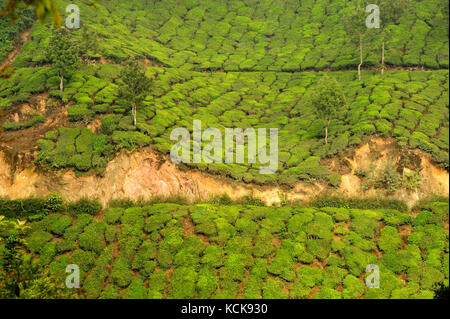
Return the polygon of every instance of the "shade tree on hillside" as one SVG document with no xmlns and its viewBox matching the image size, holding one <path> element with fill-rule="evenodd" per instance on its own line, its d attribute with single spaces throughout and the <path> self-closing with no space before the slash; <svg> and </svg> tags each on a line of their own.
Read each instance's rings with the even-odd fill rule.
<svg viewBox="0 0 450 319">
<path fill-rule="evenodd" d="M 380 9 L 380 25 L 382 36 L 381 61 L 381 74 L 384 75 L 385 63 L 385 47 L 386 37 L 389 36 L 388 29 L 390 25 L 398 24 L 400 17 L 402 17 L 404 13 L 411 10 L 411 0 L 398 0 L 394 1 L 388 0 L 377 0 L 376 3 Z"/>
<path fill-rule="evenodd" d="M 56 72 L 60 80 L 60 84 L 59 86 L 61 93 L 64 89 L 64 77 L 69 74 L 75 71 L 79 65 L 79 44 L 74 40 L 70 31 L 63 27 L 54 27 L 50 40 L 49 46 L 47 50 L 48 57 L 53 66 L 53 68 Z"/>
<path fill-rule="evenodd" d="M 352 42 L 358 43 L 359 47 L 359 53 L 360 61 L 358 65 L 358 79 L 361 80 L 361 67 L 363 63 L 363 43 L 365 38 L 370 36 L 369 30 L 365 24 L 366 16 L 365 10 L 364 1 L 357 0 L 359 1 L 352 1 L 346 8 L 344 12 L 343 24 L 346 32 Z"/>
<path fill-rule="evenodd" d="M 132 110 L 133 122 L 135 127 L 137 123 L 137 110 L 138 106 L 142 103 L 150 91 L 153 80 L 146 76 L 146 67 L 136 58 L 131 58 L 125 63 L 120 82 L 120 95 L 124 102 L 130 106 Z"/>
<path fill-rule="evenodd" d="M 328 128 L 331 122 L 344 108 L 346 104 L 345 96 L 340 85 L 335 79 L 325 75 L 320 79 L 315 87 L 311 88 L 307 95 L 307 102 L 313 107 L 314 111 L 322 122 L 325 130 L 325 144 L 328 144 Z"/>
</svg>

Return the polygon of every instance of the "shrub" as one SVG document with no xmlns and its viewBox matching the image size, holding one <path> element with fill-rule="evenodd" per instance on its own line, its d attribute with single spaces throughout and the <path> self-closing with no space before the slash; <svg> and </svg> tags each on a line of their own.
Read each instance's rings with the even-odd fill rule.
<svg viewBox="0 0 450 319">
<path fill-rule="evenodd" d="M 110 277 L 112 283 L 116 284 L 118 287 L 122 287 L 123 288 L 128 287 L 131 282 L 132 278 L 132 273 L 129 269 L 129 265 L 126 258 L 125 258 L 121 255 L 119 255 L 113 265 Z"/>
<path fill-rule="evenodd" d="M 27 241 L 28 245 L 28 249 L 29 249 L 33 252 L 38 252 L 45 244 L 46 243 L 50 241 L 53 237 L 50 233 L 41 230 L 34 233 L 29 237 Z"/>
<path fill-rule="evenodd" d="M 299 282 L 298 282 L 291 284 L 289 291 L 289 297 L 294 298 L 300 299 L 304 299 L 309 296 L 312 290 L 311 288 L 305 286 Z"/>
<path fill-rule="evenodd" d="M 366 266 L 372 264 L 376 264 L 377 259 L 375 255 L 363 251 L 357 248 L 346 248 L 344 252 L 344 258 L 349 271 L 353 275 L 357 277 L 361 275 L 364 270 L 365 272 Z"/>
<path fill-rule="evenodd" d="M 196 283 L 198 275 L 195 271 L 186 267 L 180 267 L 182 268 L 177 268 L 173 271 L 171 279 L 168 288 L 168 298 L 180 299 L 193 298 L 196 296 Z"/>
<path fill-rule="evenodd" d="M 82 250 L 77 250 L 75 251 L 74 251 L 71 257 L 71 263 L 79 266 L 80 270 L 86 273 L 91 269 L 95 262 L 95 253 Z"/>
<path fill-rule="evenodd" d="M 49 265 L 57 254 L 57 246 L 55 242 L 48 242 L 44 246 L 43 245 L 39 251 L 39 265 L 43 267 Z"/>
<path fill-rule="evenodd" d="M 119 207 L 112 207 L 114 208 L 110 208 L 103 213 L 103 220 L 107 223 L 111 225 L 115 225 L 119 222 L 122 215 L 124 211 L 123 208 Z"/>
<path fill-rule="evenodd" d="M 118 149 L 125 148 L 132 151 L 139 147 L 145 146 L 150 144 L 151 138 L 139 132 L 128 132 L 114 131 L 113 136 L 112 134 L 112 139 Z"/>
<path fill-rule="evenodd" d="M 337 188 L 339 188 L 341 184 L 341 175 L 336 173 L 334 173 L 329 176 L 329 183 L 332 187 Z"/>
<path fill-rule="evenodd" d="M 198 293 L 198 297 L 202 299 L 211 298 L 218 286 L 218 280 L 216 274 L 216 272 L 214 268 L 204 267 L 199 271 L 198 278 L 196 285 L 196 286 Z"/>
<path fill-rule="evenodd" d="M 352 275 L 347 275 L 343 282 L 344 288 L 342 292 L 342 297 L 345 299 L 357 299 L 361 297 L 364 294 L 365 290 L 365 284 L 360 280 L 354 276 Z"/>
<path fill-rule="evenodd" d="M 329 240 L 321 239 L 318 239 L 314 240 L 308 240 L 307 245 L 307 250 L 314 256 L 322 260 L 326 259 L 330 253 L 331 249 L 331 241 Z"/>
<path fill-rule="evenodd" d="M 6 131 L 11 131 L 20 130 L 24 128 L 24 125 L 22 123 L 13 121 L 11 122 L 5 122 L 2 126 L 2 128 Z"/>
<path fill-rule="evenodd" d="M 155 291 L 162 294 L 163 293 L 166 286 L 167 278 L 167 273 L 160 269 L 159 270 L 155 270 L 149 277 L 148 285 L 150 289 L 150 290 Z"/>
<path fill-rule="evenodd" d="M 147 299 L 147 290 L 141 277 L 134 277 L 130 285 L 125 290 L 121 292 L 121 298 L 126 299 Z"/>
<path fill-rule="evenodd" d="M 341 284 L 344 278 L 347 274 L 347 270 L 334 266 L 329 266 L 324 269 L 323 274 L 323 287 L 334 288 L 335 288 L 340 284 Z"/>
<path fill-rule="evenodd" d="M 220 267 L 223 264 L 224 252 L 223 248 L 219 246 L 215 245 L 209 245 L 204 251 L 201 259 L 201 263 L 216 268 Z"/>
<path fill-rule="evenodd" d="M 320 285 L 323 279 L 322 269 L 318 268 L 312 268 L 308 266 L 302 265 L 297 270 L 297 275 L 298 281 L 303 287 L 307 287 L 311 288 L 315 286 Z"/>
<path fill-rule="evenodd" d="M 88 214 L 94 216 L 98 214 L 102 208 L 102 206 L 98 199 L 89 199 L 85 197 L 84 197 L 75 202 L 72 202 L 67 205 L 68 213 L 74 216 L 77 216 L 81 214 Z"/>
<path fill-rule="evenodd" d="M 275 256 L 269 265 L 268 270 L 271 273 L 279 276 L 284 279 L 288 281 L 293 281 L 295 278 L 294 266 L 294 262 L 289 252 L 281 249 L 276 252 Z"/>
<path fill-rule="evenodd" d="M 391 226 L 385 226 L 381 232 L 380 238 L 378 240 L 378 245 L 381 250 L 385 252 L 394 252 L 399 249 L 400 249 L 403 244 L 402 238 L 401 237 L 398 233 L 397 229 Z"/>
<path fill-rule="evenodd" d="M 92 120 L 94 113 L 93 111 L 89 109 L 86 105 L 82 104 L 78 104 L 80 105 L 75 105 L 70 107 L 68 110 L 68 116 L 70 121 L 72 122 L 76 122 L 80 121 L 89 122 Z"/>
<path fill-rule="evenodd" d="M 287 293 L 283 290 L 283 284 L 281 281 L 273 279 L 268 279 L 266 283 L 264 285 L 262 289 L 263 291 L 263 298 L 266 299 L 287 299 L 288 297 Z"/>
<path fill-rule="evenodd" d="M 314 294 L 313 299 L 341 299 L 341 293 L 338 291 L 334 289 L 327 287 L 322 287 Z"/>
<path fill-rule="evenodd" d="M 378 222 L 375 218 L 368 216 L 360 215 L 362 216 L 357 216 L 352 219 L 350 229 L 365 238 L 369 239 L 373 239 L 375 235 L 375 234 L 378 230 Z"/>
<path fill-rule="evenodd" d="M 52 214 L 47 216 L 43 219 L 43 223 L 46 225 L 46 229 L 51 232 L 57 235 L 63 235 L 64 231 L 72 224 L 72 220 L 70 217 L 62 215 L 56 214 Z"/>
<path fill-rule="evenodd" d="M 20 219 L 36 217 L 37 218 L 41 218 L 47 214 L 48 210 L 46 204 L 46 200 L 42 198 L 27 198 L 23 199 L 11 200 L 0 198 L 0 210 L 1 214 L 7 218 L 11 218 Z"/>
<path fill-rule="evenodd" d="M 64 198 L 60 195 L 56 193 L 52 193 L 54 194 L 50 194 L 46 199 L 44 204 L 46 209 L 50 212 L 62 212 L 65 208 L 63 202 L 64 204 Z"/>
<path fill-rule="evenodd" d="M 79 239 L 79 246 L 85 250 L 92 251 L 98 254 L 100 254 L 104 249 L 106 247 L 104 235 L 106 225 L 102 222 L 94 222 L 85 228 L 84 232 L 80 234 Z"/>
</svg>

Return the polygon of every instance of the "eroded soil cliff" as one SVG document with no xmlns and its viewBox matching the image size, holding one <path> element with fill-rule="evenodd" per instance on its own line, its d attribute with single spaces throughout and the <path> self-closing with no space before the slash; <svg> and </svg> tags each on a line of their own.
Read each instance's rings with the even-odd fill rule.
<svg viewBox="0 0 450 319">
<path fill-rule="evenodd" d="M 281 199 L 294 200 L 306 200 L 330 188 L 326 182 L 321 183 L 299 182 L 293 189 L 287 189 L 276 186 L 261 186 L 241 183 L 222 177 L 207 175 L 200 172 L 181 169 L 170 161 L 161 159 L 148 147 L 131 154 L 123 150 L 109 163 L 103 176 L 77 176 L 73 171 L 59 172 L 42 171 L 29 163 L 32 154 L 17 154 L 14 159 L 4 151 L 0 151 L 0 196 L 13 199 L 31 196 L 43 196 L 56 191 L 72 201 L 84 196 L 97 197 L 105 204 L 112 198 L 149 199 L 156 196 L 166 197 L 181 196 L 193 201 L 204 200 L 216 195 L 227 194 L 234 200 L 249 194 L 261 199 L 270 205 L 280 203 Z M 400 188 L 388 196 L 405 200 L 410 207 L 418 200 L 433 194 L 449 196 L 449 172 L 437 167 L 430 162 L 428 155 L 418 150 L 405 152 L 397 147 L 393 139 L 372 138 L 355 150 L 351 156 L 342 156 L 325 161 L 330 170 L 342 173 L 342 183 L 338 189 L 334 189 L 334 193 L 352 196 L 361 196 L 386 195 L 386 190 L 373 188 L 365 189 L 364 180 L 357 173 L 363 171 L 375 171 L 392 162 L 398 171 L 417 171 L 421 179 L 419 187 L 411 190 Z"/>
</svg>

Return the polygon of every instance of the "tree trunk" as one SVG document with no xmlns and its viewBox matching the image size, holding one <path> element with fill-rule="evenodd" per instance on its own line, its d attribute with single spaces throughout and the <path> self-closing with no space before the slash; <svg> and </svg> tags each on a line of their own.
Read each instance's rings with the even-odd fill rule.
<svg viewBox="0 0 450 319">
<path fill-rule="evenodd" d="M 62 93 L 64 88 L 63 85 L 63 79 L 64 79 L 63 75 L 61 75 L 59 76 L 60 80 L 60 90 Z"/>
<path fill-rule="evenodd" d="M 362 35 L 360 35 L 360 64 L 358 66 L 358 78 L 360 82 L 361 79 L 361 67 L 363 63 L 362 46 Z"/>
<path fill-rule="evenodd" d="M 326 126 L 325 129 L 325 144 L 328 144 L 328 126 Z"/>
<path fill-rule="evenodd" d="M 137 114 L 137 112 L 135 104 L 132 108 L 133 121 L 134 125 L 135 127 L 137 123 L 136 112 Z"/>
<path fill-rule="evenodd" d="M 384 75 L 384 70 L 385 66 L 384 62 L 385 58 L 385 32 L 383 28 L 382 35 L 382 54 L 381 63 L 382 65 L 381 74 Z"/>
</svg>

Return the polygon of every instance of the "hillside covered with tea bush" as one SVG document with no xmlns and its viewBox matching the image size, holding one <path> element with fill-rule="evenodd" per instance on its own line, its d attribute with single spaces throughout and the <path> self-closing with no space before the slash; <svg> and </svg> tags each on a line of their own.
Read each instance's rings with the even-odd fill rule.
<svg viewBox="0 0 450 319">
<path fill-rule="evenodd" d="M 362 182 L 359 191 L 380 187 L 387 196 L 402 188 L 416 201 L 425 196 L 419 190 L 422 158 L 431 162 L 427 170 L 440 178 L 449 170 L 449 68 L 448 0 L 412 0 L 387 28 L 370 30 L 361 38 L 362 66 L 359 79 L 360 44 L 347 20 L 357 1 L 335 0 L 103 0 L 79 2 L 81 29 L 68 31 L 37 20 L 31 8 L 20 12 L 13 23 L 0 17 L 0 163 L 4 168 L 0 188 L 15 184 L 16 171 L 24 172 L 12 199 L 0 197 L 0 298 L 69 297 L 51 290 L 63 285 L 67 264 L 77 264 L 81 271 L 81 288 L 74 291 L 78 298 L 199 298 L 384 299 L 433 298 L 440 285 L 449 286 L 449 198 L 434 197 L 415 206 L 392 197 L 348 198 L 335 192 L 341 185 L 341 175 L 351 172 Z M 278 171 L 274 174 L 260 174 L 261 163 L 249 164 L 245 145 L 245 163 L 180 164 L 181 171 L 196 170 L 233 179 L 231 186 L 245 186 L 251 192 L 245 200 L 234 202 L 226 196 L 203 203 L 182 201 L 183 194 L 163 200 L 114 199 L 104 208 L 97 199 L 70 194 L 77 201 L 67 202 L 59 194 L 22 199 L 17 189 L 38 189 L 43 184 L 52 184 L 47 193 L 64 189 L 63 171 L 74 170 L 75 190 L 88 189 L 79 175 L 99 175 L 85 178 L 101 179 L 108 164 L 121 150 L 155 152 L 158 166 L 166 160 L 175 142 L 169 138 L 175 127 L 193 131 L 193 120 L 201 120 L 202 128 L 218 128 L 223 136 L 226 128 L 278 128 Z M 376 136 L 392 144 L 398 161 L 374 169 L 372 153 L 366 156 L 367 170 L 349 166 L 355 150 Z M 311 93 L 326 79 L 346 101 L 328 125 L 325 139 L 324 121 L 311 102 Z M 151 86 L 137 106 L 135 126 L 132 106 L 124 93 L 131 60 L 138 63 Z M 56 43 L 76 53 L 73 71 L 61 73 L 51 51 Z M 284 191 L 299 184 L 319 186 L 323 197 L 287 198 Z M 259 185 L 275 185 L 280 206 L 264 206 L 264 198 L 252 198 Z M 380 267 L 380 288 L 367 288 L 367 265 Z M 157 190 L 171 188 L 153 170 L 141 179 L 161 179 Z M 72 1 L 56 0 L 65 24 L 65 7 Z M 186 177 L 169 176 L 174 180 L 188 179 L 188 192 L 197 186 Z M 424 187 L 432 194 L 437 182 L 428 180 Z M 112 182 L 111 192 L 118 196 L 120 186 Z M 126 185 L 140 195 L 141 185 Z M 25 277 L 29 285 L 14 289 Z M 386 63 L 382 66 L 383 33 Z M 41 290 L 51 281 L 50 290 Z M 38 271 L 31 275 L 27 267 Z M 48 179 L 33 178 L 45 175 Z"/>
<path fill-rule="evenodd" d="M 317 0 L 295 1 L 273 0 L 235 0 L 231 1 L 211 0 L 195 0 L 131 1 L 107 0 L 97 1 L 93 9 L 88 0 L 79 2 L 82 27 L 94 30 L 99 34 L 98 53 L 108 59 L 119 62 L 133 55 L 143 56 L 167 67 L 202 70 L 247 71 L 290 71 L 355 68 L 359 62 L 359 47 L 345 28 L 343 21 L 345 12 L 354 9 L 352 2 L 343 0 Z M 394 24 L 388 27 L 389 37 L 386 48 L 386 64 L 394 66 L 422 66 L 430 68 L 447 68 L 449 59 L 448 46 L 448 2 L 443 0 L 413 0 L 411 6 Z M 38 65 L 46 62 L 45 48 L 48 43 L 49 29 L 37 27 L 33 31 L 33 41 L 27 44 L 16 65 Z M 381 28 L 370 33 L 364 43 L 364 59 L 367 66 L 377 66 L 381 58 Z M 72 2 L 57 0 L 59 7 L 63 8 Z"/>
<path fill-rule="evenodd" d="M 5 107 L 17 103 L 26 102 L 32 95 L 49 91 L 48 106 L 69 103 L 68 116 L 71 125 L 47 132 L 44 138 L 38 141 L 39 151 L 37 162 L 52 169 L 70 168 L 83 172 L 91 170 L 102 171 L 115 151 L 124 148 L 133 150 L 146 145 L 152 145 L 164 154 L 168 154 L 175 142 L 170 140 L 170 133 L 174 128 L 185 127 L 192 131 L 193 119 L 201 120 L 203 129 L 210 127 L 219 128 L 223 134 L 226 127 L 279 128 L 279 167 L 277 175 L 260 175 L 257 164 L 234 164 L 216 163 L 195 165 L 202 170 L 257 184 L 278 183 L 290 185 L 299 180 L 311 179 L 324 180 L 330 173 L 327 168 L 319 164 L 320 160 L 359 145 L 365 137 L 376 134 L 386 137 L 394 137 L 400 146 L 413 149 L 418 148 L 431 154 L 435 163 L 448 168 L 449 127 L 448 122 L 448 71 L 389 71 L 382 77 L 374 71 L 365 71 L 363 81 L 358 81 L 356 72 L 350 71 L 328 73 L 342 83 L 349 107 L 333 121 L 329 128 L 329 144 L 323 142 L 323 123 L 303 98 L 307 91 L 323 74 L 319 73 L 251 72 L 219 73 L 204 73 L 178 69 L 150 68 L 147 73 L 155 78 L 152 93 L 138 110 L 136 128 L 132 122 L 132 116 L 117 95 L 118 85 L 116 80 L 122 67 L 113 65 L 83 66 L 72 76 L 63 93 L 58 90 L 58 79 L 49 67 L 18 69 L 11 79 L 0 84 L 0 103 Z M 80 127 L 91 123 L 95 117 L 101 120 L 100 136 Z M 22 129 L 27 123 L 8 122 L 2 127 L 9 130 Z"/>
<path fill-rule="evenodd" d="M 43 269 L 48 267 L 55 276 L 64 276 L 67 264 L 78 264 L 81 270 L 81 288 L 76 292 L 84 298 L 266 298 L 311 298 L 315 299 L 396 298 L 433 298 L 438 283 L 448 284 L 449 277 L 448 230 L 449 205 L 445 201 L 424 203 L 411 212 L 401 212 L 393 208 L 363 209 L 336 207 L 269 207 L 249 205 L 228 205 L 206 204 L 188 205 L 156 203 L 133 206 L 126 202 L 117 202 L 103 211 L 101 205 L 84 200 L 65 204 L 55 195 L 46 199 L 0 200 L 0 207 L 4 213 L 28 219 L 30 228 L 26 238 L 26 249 Z M 366 268 L 370 264 L 378 265 L 380 272 L 380 287 L 368 289 L 365 284 Z M 0 231 L 0 236 L 7 237 L 10 229 L 3 227 Z M 4 257 L 4 246 L 0 250 L 0 266 Z"/>
<path fill-rule="evenodd" d="M 98 3 L 92 8 L 80 3 L 82 29 L 72 32 L 75 38 L 83 39 L 87 30 L 96 36 L 84 64 L 75 72 L 65 77 L 63 93 L 59 91 L 59 80 L 46 55 L 52 27 L 35 22 L 31 30 L 31 36 L 13 63 L 16 69 L 11 77 L 0 82 L 0 108 L 7 110 L 28 102 L 37 95 L 50 93 L 44 103 L 54 113 L 61 109 L 62 124 L 47 130 L 36 143 L 40 149 L 35 164 L 54 170 L 72 169 L 79 173 L 102 173 L 108 162 L 120 148 L 134 150 L 150 144 L 163 154 L 168 154 L 174 143 L 169 137 L 175 127 L 192 128 L 193 119 L 201 119 L 203 128 L 216 127 L 223 131 L 227 127 L 279 128 L 279 162 L 277 175 L 259 175 L 259 164 L 189 164 L 193 168 L 250 183 L 293 185 L 302 180 L 328 180 L 331 173 L 320 161 L 325 158 L 334 156 L 361 144 L 365 137 L 375 135 L 395 138 L 401 148 L 418 148 L 430 154 L 434 163 L 448 169 L 449 130 L 448 87 L 448 51 L 448 35 L 443 18 L 446 14 L 445 1 L 430 0 L 412 1 L 412 13 L 405 14 L 386 31 L 386 65 L 400 70 L 387 70 L 383 76 L 376 70 L 364 70 L 360 82 L 354 69 L 359 60 L 358 44 L 353 44 L 340 22 L 346 10 L 352 10 L 351 3 L 333 0 L 301 1 L 135 1 L 131 2 L 111 0 Z M 154 80 L 150 93 L 137 110 L 137 125 L 134 126 L 130 110 L 119 96 L 122 66 L 117 64 L 130 56 L 137 56 L 148 61 L 147 75 Z M 343 89 L 347 102 L 346 108 L 330 123 L 328 145 L 323 142 L 324 132 L 322 122 L 307 102 L 307 92 L 325 75 L 336 78 Z M 47 113 L 37 110 L 32 115 L 18 121 L 10 116 L 2 120 L 3 131 L 10 132 L 37 127 L 50 120 Z M 374 30 L 365 44 L 363 68 L 379 67 L 380 33 Z M 23 15 L 10 30 L 20 31 L 27 18 Z M 102 124 L 96 132 L 83 128 L 95 122 Z M 327 72 L 301 72 L 305 70 L 342 70 Z M 13 32 L 6 36 L 13 42 L 18 33 Z M 408 66 L 430 70 L 403 70 Z M 69 2 L 57 1 L 61 9 Z M 68 121 L 64 114 L 67 105 Z"/>
<path fill-rule="evenodd" d="M 81 4 L 82 27 L 96 32 L 98 45 L 89 52 L 94 60 L 100 56 L 118 62 L 134 55 L 149 59 L 158 65 L 146 71 L 155 81 L 151 92 L 138 110 L 138 125 L 133 127 L 129 110 L 118 96 L 120 65 L 84 65 L 66 79 L 64 93 L 58 90 L 58 80 L 45 54 L 51 27 L 34 23 L 31 36 L 12 65 L 18 68 L 12 77 L 0 83 L 0 106 L 5 109 L 27 102 L 33 95 L 50 92 L 46 102 L 49 107 L 68 105 L 69 126 L 49 131 L 38 141 L 39 153 L 36 163 L 52 169 L 70 168 L 80 172 L 101 172 L 116 151 L 125 148 L 133 150 L 149 144 L 167 155 L 174 142 L 169 140 L 170 132 L 177 127 L 192 129 L 192 120 L 201 119 L 203 127 L 217 127 L 223 132 L 225 127 L 279 128 L 279 169 L 276 175 L 260 175 L 258 164 L 199 164 L 196 168 L 247 182 L 293 185 L 298 181 L 307 179 L 326 180 L 330 173 L 326 167 L 320 165 L 320 160 L 359 145 L 365 136 L 378 135 L 395 137 L 401 147 L 419 148 L 431 154 L 434 162 L 448 169 L 448 71 L 387 71 L 383 77 L 375 70 L 364 71 L 362 80 L 358 81 L 354 68 L 359 52 L 339 22 L 349 5 L 341 1 L 212 1 L 139 1 L 129 2 L 112 0 L 96 5 L 95 10 Z M 390 26 L 386 49 L 387 66 L 441 68 L 448 66 L 448 33 L 442 20 L 445 10 L 444 1 L 413 1 L 414 14 L 406 14 L 400 18 L 399 25 Z M 326 72 L 341 84 L 347 99 L 347 108 L 329 127 L 329 145 L 323 142 L 323 126 L 305 99 L 306 92 L 326 73 L 299 72 L 306 69 L 342 69 L 347 71 Z M 46 122 L 45 114 L 37 114 L 32 118 L 20 122 L 4 120 L 3 127 L 6 131 L 22 130 Z M 378 66 L 379 34 L 373 34 L 368 40 L 364 67 Z M 90 123 L 95 119 L 102 121 L 98 135 L 79 127 Z M 13 30 L 22 30 L 23 16 Z M 82 31 L 74 31 L 75 37 L 83 37 Z M 226 72 L 203 72 L 206 70 L 221 70 Z M 57 1 L 62 9 L 67 2 Z"/>
</svg>

